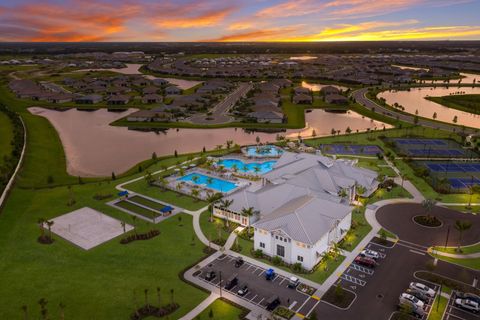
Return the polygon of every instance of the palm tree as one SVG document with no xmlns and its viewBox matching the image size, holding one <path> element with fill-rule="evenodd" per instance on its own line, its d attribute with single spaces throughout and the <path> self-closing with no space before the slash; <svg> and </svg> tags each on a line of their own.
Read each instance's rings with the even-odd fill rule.
<svg viewBox="0 0 480 320">
<path fill-rule="evenodd" d="M 233 200 L 226 199 L 222 199 L 219 203 L 221 205 L 218 207 L 224 211 L 228 210 L 229 207 L 233 204 Z M 225 220 L 225 224 L 228 228 L 228 218 L 226 214 L 224 214 Z"/>
<path fill-rule="evenodd" d="M 148 185 L 151 185 L 153 183 L 154 179 L 150 171 L 147 171 L 144 177 L 145 180 Z"/>
<path fill-rule="evenodd" d="M 43 238 L 45 237 L 45 233 L 44 224 L 46 220 L 45 218 L 39 218 L 37 222 L 38 222 L 40 228 L 41 236 L 39 237 Z"/>
<path fill-rule="evenodd" d="M 178 196 L 181 196 L 181 193 L 183 186 L 181 182 L 180 182 L 178 183 L 177 183 L 175 188 L 178 193 Z"/>
<path fill-rule="evenodd" d="M 237 173 L 238 169 L 238 165 L 234 164 L 233 163 L 232 167 L 231 167 L 234 172 Z"/>
<path fill-rule="evenodd" d="M 195 198 L 194 202 L 195 201 L 197 201 L 200 199 L 198 199 L 200 192 L 197 188 L 193 188 L 191 191 L 191 196 Z"/>
<path fill-rule="evenodd" d="M 339 196 L 342 198 L 344 198 L 348 196 L 348 194 L 345 188 L 341 188 L 338 193 L 338 197 Z"/>
<path fill-rule="evenodd" d="M 207 177 L 206 181 L 208 185 L 214 184 L 213 183 L 213 178 L 211 177 Z"/>
<path fill-rule="evenodd" d="M 243 166 L 243 171 L 248 172 L 249 170 L 248 166 L 246 165 Z"/>
<path fill-rule="evenodd" d="M 251 226 L 250 222 L 250 217 L 255 216 L 253 215 L 258 215 L 260 212 L 253 207 L 248 207 L 250 208 L 242 208 L 241 213 L 243 215 L 249 218 L 248 226 L 249 232 L 250 233 L 251 229 L 250 231 Z"/>
<path fill-rule="evenodd" d="M 22 305 L 21 309 L 22 309 L 24 316 L 24 320 L 28 320 L 28 309 L 27 305 Z"/>
<path fill-rule="evenodd" d="M 66 307 L 64 303 L 60 302 L 59 304 L 60 312 L 60 319 L 63 320 L 65 319 L 64 312 L 65 307 Z"/>
<path fill-rule="evenodd" d="M 463 234 L 463 233 L 472 227 L 472 222 L 467 220 L 457 220 L 455 223 L 455 227 L 459 232 L 459 239 L 458 246 L 457 250 L 460 251 L 461 249 L 460 250 Z"/>
<path fill-rule="evenodd" d="M 168 183 L 168 182 L 163 176 L 159 178 L 158 181 L 158 182 L 164 192 Z"/>
<path fill-rule="evenodd" d="M 171 302 L 173 305 L 174 301 L 174 289 L 172 289 L 174 288 L 170 289 L 171 298 Z"/>
<path fill-rule="evenodd" d="M 48 236 L 51 241 L 52 239 L 52 233 L 51 228 L 54 224 L 54 221 L 52 220 L 48 221 L 48 219 L 45 223 L 47 224 L 47 229 L 48 227 L 49 234 Z"/>
<path fill-rule="evenodd" d="M 334 256 L 334 259 L 336 262 L 338 257 L 341 253 L 341 249 L 338 243 L 336 242 L 332 242 L 330 249 L 331 254 Z"/>
<path fill-rule="evenodd" d="M 127 232 L 126 231 L 126 223 L 123 221 L 121 221 L 121 226 L 123 230 L 123 233 Z"/>
<path fill-rule="evenodd" d="M 161 306 L 161 288 L 159 287 L 156 288 L 157 293 L 158 305 L 159 309 Z"/>
<path fill-rule="evenodd" d="M 261 170 L 259 166 L 258 165 L 253 168 L 253 169 L 256 175 L 257 174 L 261 171 Z"/>
<path fill-rule="evenodd" d="M 136 223 L 137 221 L 137 216 L 134 216 L 133 214 L 132 219 L 132 223 L 134 230 L 135 235 L 137 235 Z"/>
<path fill-rule="evenodd" d="M 430 219 L 434 219 L 435 218 L 431 216 L 431 213 L 437 202 L 433 199 L 426 199 L 422 201 L 422 205 L 424 208 L 426 212 L 427 217 Z"/>
<path fill-rule="evenodd" d="M 199 177 L 198 175 L 194 175 L 192 178 L 192 180 L 196 185 L 198 183 Z"/>
<path fill-rule="evenodd" d="M 230 148 L 233 144 L 233 140 L 228 140 L 227 139 L 226 144 L 227 149 L 231 149 Z"/>
<path fill-rule="evenodd" d="M 469 199 L 468 208 L 471 208 L 471 204 L 473 195 L 475 194 L 479 194 L 480 192 L 480 185 L 478 184 L 474 184 L 469 187 L 470 194 Z"/>
<path fill-rule="evenodd" d="M 147 308 L 149 307 L 148 298 L 148 289 L 144 289 L 144 292 L 145 304 L 147 307 Z"/>
</svg>

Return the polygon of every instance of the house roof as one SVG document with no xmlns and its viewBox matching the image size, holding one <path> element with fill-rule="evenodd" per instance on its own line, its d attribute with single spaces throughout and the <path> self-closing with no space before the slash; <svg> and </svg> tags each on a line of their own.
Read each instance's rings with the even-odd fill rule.
<svg viewBox="0 0 480 320">
<path fill-rule="evenodd" d="M 347 205 L 326 200 L 310 195 L 305 195 L 300 197 L 290 200 L 254 224 L 254 227 L 270 231 L 280 230 L 296 241 L 313 245 L 316 243 L 336 225 L 338 221 L 343 219 L 353 210 Z"/>
</svg>

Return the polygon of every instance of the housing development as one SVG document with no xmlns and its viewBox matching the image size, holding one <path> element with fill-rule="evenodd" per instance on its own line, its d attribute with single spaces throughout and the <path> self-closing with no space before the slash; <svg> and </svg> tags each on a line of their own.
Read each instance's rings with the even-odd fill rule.
<svg viewBox="0 0 480 320">
<path fill-rule="evenodd" d="M 430 3 L 350 1 L 259 1 L 230 5 L 208 1 L 162 2 L 115 3 L 100 0 L 84 3 L 67 1 L 78 13 L 61 3 L 45 0 L 38 7 L 0 2 L 0 194 L 0 319 L 222 319 L 261 319 L 476 320 L 480 318 L 480 59 L 479 27 L 467 26 L 478 4 L 473 1 Z M 423 9 L 433 17 L 463 16 L 465 26 L 422 25 L 415 17 L 424 16 Z M 78 31 L 56 24 L 66 19 L 78 24 Z M 327 23 L 315 32 L 313 16 Z M 372 11 L 393 21 L 371 20 Z M 99 38 L 83 34 L 92 27 Z M 396 14 L 409 17 L 399 21 Z"/>
</svg>

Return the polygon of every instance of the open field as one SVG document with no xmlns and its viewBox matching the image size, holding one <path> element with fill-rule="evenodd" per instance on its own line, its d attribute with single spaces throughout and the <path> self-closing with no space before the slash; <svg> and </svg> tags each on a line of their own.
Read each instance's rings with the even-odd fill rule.
<svg viewBox="0 0 480 320">
<path fill-rule="evenodd" d="M 0 167 L 3 165 L 5 156 L 9 156 L 12 150 L 11 144 L 13 137 L 13 128 L 12 124 L 10 120 L 6 114 L 0 111 L 0 146 L 2 146 L 0 149 Z"/>
<path fill-rule="evenodd" d="M 463 111 L 478 114 L 480 114 L 480 95 L 470 94 L 465 95 L 454 95 L 439 97 L 428 97 L 425 99 L 432 101 L 450 108 L 452 108 Z"/>
</svg>

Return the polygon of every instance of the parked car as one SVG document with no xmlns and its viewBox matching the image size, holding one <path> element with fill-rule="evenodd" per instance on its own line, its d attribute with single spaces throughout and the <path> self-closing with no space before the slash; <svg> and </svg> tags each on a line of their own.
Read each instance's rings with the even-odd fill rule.
<svg viewBox="0 0 480 320">
<path fill-rule="evenodd" d="M 418 299 L 423 301 L 424 302 L 428 302 L 429 298 L 426 294 L 421 291 L 417 289 L 413 289 L 409 288 L 405 292 L 411 295 L 412 295 Z"/>
<path fill-rule="evenodd" d="M 225 289 L 227 290 L 231 290 L 233 288 L 238 284 L 238 280 L 237 275 L 232 275 L 227 281 L 225 285 Z"/>
<path fill-rule="evenodd" d="M 289 288 L 295 288 L 297 287 L 299 283 L 299 279 L 297 277 L 292 276 L 289 280 L 288 285 Z"/>
<path fill-rule="evenodd" d="M 237 257 L 235 260 L 235 267 L 238 268 L 243 265 L 244 261 L 242 257 Z"/>
<path fill-rule="evenodd" d="M 430 297 L 434 297 L 435 295 L 435 290 L 421 283 L 417 282 L 411 282 L 409 286 L 409 288 L 414 289 L 416 289 L 422 292 L 428 296 Z"/>
<path fill-rule="evenodd" d="M 424 310 L 425 309 L 416 306 L 411 302 L 407 300 L 403 301 L 405 302 L 400 301 L 400 302 L 398 305 L 398 309 L 402 309 L 407 311 L 410 314 L 417 318 L 424 318 L 422 317 L 426 314 Z"/>
<path fill-rule="evenodd" d="M 272 311 L 280 304 L 280 300 L 278 296 L 274 295 L 275 296 L 271 296 L 266 302 L 266 310 L 271 311 Z"/>
<path fill-rule="evenodd" d="M 459 298 L 455 299 L 455 305 L 463 309 L 474 313 L 478 313 L 480 311 L 480 307 L 478 303 L 474 301 L 469 299 L 464 299 Z"/>
<path fill-rule="evenodd" d="M 245 284 L 237 291 L 238 295 L 243 296 L 245 296 L 249 291 L 248 286 Z"/>
<path fill-rule="evenodd" d="M 424 302 L 420 300 L 414 296 L 410 294 L 406 293 L 402 293 L 399 298 L 401 302 L 405 302 L 402 300 L 407 300 L 409 301 L 418 307 L 422 308 L 425 306 Z"/>
<path fill-rule="evenodd" d="M 376 266 L 376 262 L 374 259 L 360 256 L 358 256 L 354 259 L 354 263 L 371 268 L 373 268 Z"/>
<path fill-rule="evenodd" d="M 471 300 L 477 302 L 479 305 L 480 303 L 480 296 L 470 293 L 457 292 L 456 295 L 458 298 Z"/>
<path fill-rule="evenodd" d="M 216 275 L 215 271 L 211 270 L 209 272 L 208 270 L 205 276 L 205 280 L 209 281 L 213 280 L 216 276 Z"/>
<path fill-rule="evenodd" d="M 377 260 L 380 258 L 380 254 L 376 251 L 368 249 L 364 249 L 360 254 L 360 256 Z"/>
<path fill-rule="evenodd" d="M 275 277 L 275 273 L 274 269 L 270 268 L 271 269 L 266 270 L 265 275 L 266 280 L 271 280 Z"/>
</svg>

